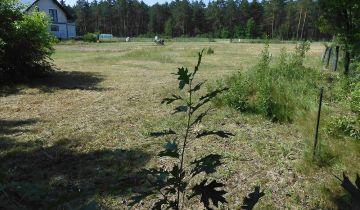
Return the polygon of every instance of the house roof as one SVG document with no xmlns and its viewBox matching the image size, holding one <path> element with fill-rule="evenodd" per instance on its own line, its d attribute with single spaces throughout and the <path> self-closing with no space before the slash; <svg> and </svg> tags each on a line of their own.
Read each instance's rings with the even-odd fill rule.
<svg viewBox="0 0 360 210">
<path fill-rule="evenodd" d="M 67 11 L 68 10 L 56 0 L 50 0 L 52 1 L 61 9 L 63 10 L 65 14 L 68 19 L 73 19 L 73 16 Z M 41 0 L 21 0 L 22 3 L 27 6 L 26 10 L 24 11 L 27 11 L 35 4 Z"/>
</svg>

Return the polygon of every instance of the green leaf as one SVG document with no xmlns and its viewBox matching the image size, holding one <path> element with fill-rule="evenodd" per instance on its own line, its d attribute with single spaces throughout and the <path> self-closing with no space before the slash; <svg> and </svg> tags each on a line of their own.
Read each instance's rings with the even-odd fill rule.
<svg viewBox="0 0 360 210">
<path fill-rule="evenodd" d="M 222 196 L 227 193 L 223 190 L 216 190 L 216 188 L 223 187 L 224 187 L 224 184 L 216 182 L 216 180 L 214 180 L 207 185 L 206 186 L 207 179 L 206 179 L 201 182 L 201 183 L 194 186 L 192 190 L 193 190 L 193 194 L 190 196 L 190 200 L 193 197 L 198 195 L 201 196 L 200 200 L 204 205 L 206 209 L 211 209 L 210 206 L 210 199 L 217 208 L 219 203 L 227 203 L 226 199 Z"/>
<path fill-rule="evenodd" d="M 228 90 L 230 89 L 226 87 L 224 88 L 215 90 L 209 93 L 208 93 L 205 95 L 199 98 L 201 99 L 198 100 L 203 100 L 208 98 L 212 98 L 216 96 L 218 94 L 224 91 Z"/>
<path fill-rule="evenodd" d="M 193 177 L 202 172 L 206 172 L 204 173 L 209 174 L 216 172 L 216 168 L 221 165 L 221 155 L 213 154 L 209 154 L 211 155 L 207 155 L 207 156 L 195 161 L 191 162 L 192 165 L 195 165 L 191 172 Z"/>
<path fill-rule="evenodd" d="M 166 98 L 164 98 L 161 102 L 161 104 L 170 104 L 175 101 L 178 100 L 182 99 L 183 98 L 174 94 L 172 94 L 172 97 Z"/>
<path fill-rule="evenodd" d="M 161 157 L 166 157 L 164 156 L 169 157 L 178 158 L 179 156 L 178 150 L 178 146 L 176 142 L 174 141 L 168 141 L 164 146 L 165 150 L 160 152 L 159 155 Z"/>
<path fill-rule="evenodd" d="M 194 71 L 192 75 L 194 79 L 195 74 L 198 72 L 201 62 L 202 58 L 202 57 L 204 50 L 203 48 L 202 51 L 198 53 L 198 60 L 197 64 L 194 68 Z"/>
<path fill-rule="evenodd" d="M 207 94 L 201 97 L 200 97 L 198 102 L 192 109 L 192 113 L 196 111 L 199 108 L 210 101 L 211 99 L 215 97 L 220 93 L 224 91 L 226 91 L 230 89 L 226 87 L 222 89 L 218 89 Z"/>
<path fill-rule="evenodd" d="M 202 132 L 195 137 L 198 138 L 205 136 L 212 135 L 216 135 L 223 138 L 229 138 L 231 136 L 235 136 L 235 135 L 229 132 L 221 131 L 204 131 Z"/>
<path fill-rule="evenodd" d="M 179 84 L 179 89 L 183 89 L 186 84 L 189 84 L 190 80 L 190 78 L 191 74 L 188 74 L 188 69 L 183 67 L 179 68 L 178 67 L 178 72 L 174 75 L 178 75 L 179 77 L 178 76 Z"/>
<path fill-rule="evenodd" d="M 191 125 L 194 125 L 201 122 L 202 120 L 208 113 L 211 109 L 212 108 L 208 108 L 206 111 L 198 115 L 197 117 Z"/>
<path fill-rule="evenodd" d="M 206 81 L 202 81 L 204 82 L 201 82 L 196 85 L 194 85 L 196 86 L 189 91 L 195 92 L 201 89 L 201 86 L 206 83 Z"/>
<path fill-rule="evenodd" d="M 262 197 L 266 194 L 262 191 L 263 192 L 260 192 L 260 188 L 259 186 L 255 186 L 255 188 L 254 192 L 252 192 L 246 197 L 244 197 L 243 204 L 243 206 L 241 206 L 241 209 L 250 210 L 252 210 L 261 197 Z"/>
</svg>

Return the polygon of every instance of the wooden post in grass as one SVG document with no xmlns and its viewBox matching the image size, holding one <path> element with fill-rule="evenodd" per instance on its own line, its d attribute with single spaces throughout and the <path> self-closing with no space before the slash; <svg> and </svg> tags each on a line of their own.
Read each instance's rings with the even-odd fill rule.
<svg viewBox="0 0 360 210">
<path fill-rule="evenodd" d="M 325 59 L 327 55 L 329 48 L 330 47 L 326 46 L 325 51 L 322 58 L 323 63 L 325 64 Z"/>
<path fill-rule="evenodd" d="M 326 60 L 326 68 L 330 67 L 329 66 L 330 61 L 332 54 L 332 47 L 330 47 L 328 51 L 328 54 Z"/>
<path fill-rule="evenodd" d="M 347 75 L 349 74 L 350 58 L 351 60 L 350 56 L 350 52 L 347 50 L 345 51 L 344 62 L 344 74 Z"/>
<path fill-rule="evenodd" d="M 337 69 L 338 63 L 339 51 L 340 47 L 338 46 L 336 46 L 335 51 L 335 58 L 333 64 L 333 71 L 336 71 Z"/>
<path fill-rule="evenodd" d="M 320 116 L 322 104 L 323 94 L 323 86 L 320 90 L 319 109 L 318 107 L 318 109 L 317 122 L 315 136 L 314 146 L 313 153 L 313 159 L 315 159 L 315 155 L 318 142 L 318 136 L 320 121 Z"/>
</svg>

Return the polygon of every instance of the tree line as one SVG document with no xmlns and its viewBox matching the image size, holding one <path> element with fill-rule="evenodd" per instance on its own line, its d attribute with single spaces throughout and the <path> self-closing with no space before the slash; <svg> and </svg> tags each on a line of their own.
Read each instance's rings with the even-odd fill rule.
<svg viewBox="0 0 360 210">
<path fill-rule="evenodd" d="M 162 4 L 157 3 L 151 6 L 137 0 L 94 0 L 90 2 L 87 0 L 78 0 L 74 6 L 65 5 L 64 0 L 59 2 L 67 8 L 74 18 L 77 26 L 77 31 L 80 35 L 90 32 L 110 33 L 116 36 L 152 36 L 156 34 L 166 35 L 170 37 L 189 36 L 224 38 L 268 38 L 289 40 L 294 39 L 298 40 L 305 39 L 316 40 L 330 38 L 328 34 L 321 33 L 317 25 L 317 20 L 322 14 L 322 9 L 317 1 L 309 0 L 268 0 L 258 1 L 254 0 L 250 2 L 247 0 L 220 0 L 210 1 L 207 5 L 202 1 L 177 0 Z"/>
</svg>

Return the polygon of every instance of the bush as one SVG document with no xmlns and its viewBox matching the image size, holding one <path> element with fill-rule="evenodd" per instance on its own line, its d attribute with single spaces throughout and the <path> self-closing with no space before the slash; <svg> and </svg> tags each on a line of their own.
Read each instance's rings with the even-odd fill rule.
<svg viewBox="0 0 360 210">
<path fill-rule="evenodd" d="M 86 33 L 83 37 L 83 41 L 88 42 L 96 42 L 97 40 L 97 35 L 92 33 Z"/>
<path fill-rule="evenodd" d="M 269 45 L 266 44 L 258 63 L 253 69 L 244 73 L 239 72 L 233 75 L 225 81 L 226 85 L 231 89 L 221 98 L 225 104 L 244 112 L 252 112 L 261 114 L 276 122 L 293 122 L 295 115 L 299 111 L 308 109 L 310 104 L 316 95 L 318 90 L 317 84 L 320 78 L 320 74 L 316 70 L 307 68 L 303 66 L 303 61 L 306 53 L 309 49 L 309 43 L 305 42 L 300 44 L 296 48 L 295 53 L 289 54 L 283 49 L 277 63 L 273 66 L 270 65 L 271 57 L 268 50 Z"/>
<path fill-rule="evenodd" d="M 207 54 L 214 54 L 214 51 L 210 46 L 207 50 Z"/>
<path fill-rule="evenodd" d="M 351 109 L 358 117 L 359 120 L 360 118 L 360 63 L 354 63 L 352 67 L 353 69 L 352 73 L 348 76 L 347 81 L 348 79 L 348 92 L 350 92 L 350 96 L 351 100 L 350 101 Z"/>
<path fill-rule="evenodd" d="M 350 116 L 341 116 L 339 117 L 333 117 L 331 121 L 328 123 L 327 128 L 327 132 L 335 136 L 348 136 L 358 140 L 360 140 L 360 123 L 358 118 Z"/>
<path fill-rule="evenodd" d="M 22 7 L 18 6 L 17 2 L 13 0 L 2 0 L 0 3 L 0 79 L 0 85 L 9 84 L 26 80 L 39 76 L 51 69 L 51 64 L 48 62 L 53 51 L 52 45 L 56 39 L 48 32 L 48 18 L 45 13 L 35 12 L 29 14 L 25 14 L 22 11 Z"/>
</svg>

